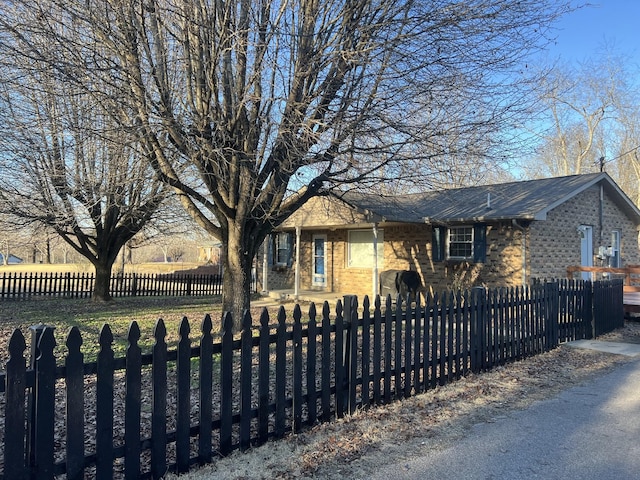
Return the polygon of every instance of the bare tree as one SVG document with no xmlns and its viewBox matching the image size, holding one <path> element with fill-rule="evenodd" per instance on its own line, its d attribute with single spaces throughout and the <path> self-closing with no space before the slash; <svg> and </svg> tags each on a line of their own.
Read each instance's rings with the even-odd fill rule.
<svg viewBox="0 0 640 480">
<path fill-rule="evenodd" d="M 531 176 L 550 176 L 569 175 L 606 170 L 636 203 L 640 203 L 640 163 L 637 158 L 640 147 L 640 91 L 628 80 L 637 77 L 637 71 L 627 59 L 606 48 L 601 56 L 579 64 L 559 64 L 544 80 L 548 86 L 544 100 L 547 107 L 541 118 L 536 118 L 532 127 L 539 135 L 537 151 L 530 161 L 522 166 Z"/>
<path fill-rule="evenodd" d="M 147 258 L 155 261 L 161 253 L 166 264 L 171 256 L 173 262 L 179 257 L 183 259 L 187 256 L 185 246 L 190 245 L 193 250 L 192 258 L 196 255 L 195 239 L 204 235 L 210 238 L 210 234 L 203 230 L 186 211 L 182 208 L 175 195 L 169 195 L 163 204 L 162 215 L 158 216 L 131 240 L 126 246 L 132 250 L 144 250 Z"/>
<path fill-rule="evenodd" d="M 552 72 L 544 77 L 543 101 L 546 106 L 546 115 L 536 119 L 536 124 L 533 128 L 540 132 L 540 145 L 535 159 L 530 167 L 535 175 L 549 176 L 570 175 L 597 171 L 600 167 L 600 158 L 605 156 L 613 137 L 608 132 L 612 132 L 621 114 L 620 102 L 628 93 L 624 77 L 625 69 L 621 61 L 610 58 L 598 58 L 574 65 L 568 64 L 555 65 Z"/>
<path fill-rule="evenodd" d="M 551 22 L 569 9 L 568 2 L 529 0 L 412 1 L 408 0 L 258 0 L 254 1 L 192 0 L 18 0 L 4 3 L 0 12 L 0 46 L 10 64 L 44 61 L 72 85 L 90 92 L 128 130 L 138 137 L 158 175 L 175 190 L 188 213 L 224 246 L 224 308 L 233 311 L 237 322 L 249 303 L 252 260 L 267 234 L 314 195 L 322 195 L 332 188 L 406 179 L 408 165 L 415 166 L 412 183 L 440 171 L 438 158 L 462 158 L 472 150 L 476 158 L 497 159 L 495 147 L 505 138 L 497 136 L 524 111 L 526 85 L 521 74 L 527 54 L 547 44 Z M 481 153 L 472 138 L 485 138 Z"/>
<path fill-rule="evenodd" d="M 93 299 L 110 300 L 110 280 L 113 264 L 121 247 L 146 225 L 156 213 L 165 196 L 165 187 L 149 165 L 139 145 L 107 116 L 92 97 L 66 84 L 57 73 L 41 65 L 32 77 L 6 78 L 2 86 L 0 109 L 4 120 L 1 127 L 0 194 L 2 211 L 10 212 L 24 225 L 41 225 L 55 232 L 74 249 L 93 264 L 96 274 Z M 48 241 L 42 257 L 49 258 Z"/>
<path fill-rule="evenodd" d="M 603 128 L 600 133 L 599 138 L 602 153 L 599 162 L 604 170 L 609 173 L 636 204 L 640 206 L 640 87 L 633 81 L 639 74 L 638 66 L 624 58 L 613 57 L 609 62 L 614 64 L 614 68 L 610 68 L 616 74 L 618 87 L 614 100 L 616 114 L 615 121 Z"/>
<path fill-rule="evenodd" d="M 604 158 L 604 169 L 612 175 L 620 186 L 639 207 L 640 204 L 640 95 L 636 101 L 621 114 L 618 127 L 614 131 L 617 135 L 617 141 L 610 149 L 611 154 Z"/>
</svg>

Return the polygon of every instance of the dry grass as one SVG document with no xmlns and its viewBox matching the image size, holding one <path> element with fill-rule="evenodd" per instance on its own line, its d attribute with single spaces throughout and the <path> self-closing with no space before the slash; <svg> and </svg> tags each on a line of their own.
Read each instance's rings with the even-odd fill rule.
<svg viewBox="0 0 640 480">
<path fill-rule="evenodd" d="M 0 265 L 0 275 L 4 272 L 46 273 L 73 272 L 94 272 L 94 268 L 88 261 L 87 263 L 67 264 L 37 264 L 27 263 L 7 265 Z M 125 273 L 147 273 L 151 274 L 156 273 L 169 273 L 194 269 L 202 266 L 201 263 L 184 262 L 168 263 L 154 263 L 125 264 Z M 114 271 L 120 271 L 119 265 L 114 265 Z"/>
<path fill-rule="evenodd" d="M 0 302 L 0 337 L 4 339 L 0 347 L 0 362 L 4 365 L 6 354 L 5 346 L 14 329 L 20 329 L 27 338 L 31 326 L 41 324 L 56 326 L 55 336 L 57 344 L 56 355 L 60 359 L 65 351 L 65 339 L 71 327 L 78 326 L 85 341 L 82 348 L 86 361 L 93 361 L 98 348 L 97 341 L 101 327 L 107 322 L 113 330 L 116 356 L 123 356 L 129 324 L 135 319 L 141 330 L 141 347 L 149 349 L 153 340 L 153 331 L 157 321 L 162 317 L 167 329 L 167 341 L 171 347 L 178 341 L 178 326 L 183 317 L 188 317 L 192 331 L 196 337 L 205 314 L 211 314 L 214 326 L 214 334 L 219 328 L 221 309 L 219 296 L 199 297 L 159 297 L 119 297 L 110 302 L 97 302 L 90 299 L 79 299 L 36 297 L 27 300 L 8 300 Z M 181 272 L 211 273 L 211 268 L 199 263 L 153 263 L 125 265 L 125 273 L 151 274 Z M 0 273 L 34 273 L 93 272 L 92 264 L 34 264 L 0 265 Z M 257 309 L 254 314 L 260 314 Z"/>
<path fill-rule="evenodd" d="M 66 353 L 66 337 L 72 327 L 78 327 L 83 338 L 82 351 L 85 355 L 85 361 L 94 361 L 99 347 L 98 340 L 100 331 L 104 324 L 109 324 L 114 336 L 114 349 L 116 356 L 124 356 L 129 326 L 135 319 L 141 331 L 140 345 L 146 353 L 151 349 L 153 342 L 153 332 L 159 318 L 163 318 L 167 332 L 166 340 L 171 348 L 176 345 L 179 337 L 179 324 L 183 317 L 188 318 L 194 338 L 198 337 L 202 320 L 206 314 L 211 314 L 214 326 L 214 333 L 219 330 L 221 313 L 219 297 L 121 297 L 109 302 L 95 302 L 88 299 L 64 299 L 48 298 L 25 301 L 8 301 L 0 302 L 0 338 L 4 339 L 0 345 L 0 360 L 3 366 L 6 359 L 6 346 L 14 329 L 19 329 L 29 342 L 29 327 L 40 324 L 55 326 L 54 334 L 57 342 L 55 353 L 60 360 Z"/>
<path fill-rule="evenodd" d="M 469 376 L 461 380 L 418 396 L 383 407 L 373 408 L 334 422 L 318 425 L 308 430 L 242 453 L 237 452 L 195 472 L 182 476 L 179 480 L 225 479 L 229 480 L 314 478 L 321 479 L 365 478 L 389 458 L 400 460 L 426 446 L 437 449 L 450 445 L 463 437 L 473 424 L 490 421 L 510 411 L 524 408 L 534 402 L 555 395 L 562 390 L 582 383 L 613 368 L 618 364 L 629 361 L 629 357 L 561 346 L 553 351 L 500 367 L 490 372 Z M 129 320 L 148 321 L 148 330 L 160 315 L 174 326 L 185 313 L 192 319 L 201 319 L 204 313 L 213 313 L 211 299 L 177 299 L 149 298 L 133 300 L 119 300 L 110 304 L 95 304 L 85 301 L 59 301 L 52 304 L 45 301 L 0 303 L 0 334 L 16 327 L 28 327 L 43 318 L 50 320 L 54 313 L 61 321 L 60 327 L 76 324 L 93 333 L 104 322 L 128 325 Z M 600 338 L 604 340 L 640 343 L 640 322 L 629 322 L 625 327 Z M 170 326 L 167 331 L 178 331 Z M 177 478 L 169 474 L 168 479 Z"/>
<path fill-rule="evenodd" d="M 322 424 L 302 433 L 269 443 L 246 453 L 237 452 L 195 472 L 181 476 L 179 480 L 224 479 L 228 480 L 313 478 L 318 479 L 365 479 L 390 458 L 398 461 L 425 447 L 439 449 L 448 446 L 462 438 L 473 424 L 489 422 L 511 411 L 525 408 L 533 402 L 557 395 L 560 391 L 585 382 L 612 369 L 617 365 L 630 361 L 630 357 L 561 346 L 553 351 L 494 369 L 490 372 L 469 376 L 459 381 L 403 401 L 357 413 L 353 416 L 330 423 Z M 604 340 L 640 343 L 640 322 L 629 322 L 625 327 L 600 338 Z M 178 478 L 169 474 L 168 479 Z"/>
</svg>

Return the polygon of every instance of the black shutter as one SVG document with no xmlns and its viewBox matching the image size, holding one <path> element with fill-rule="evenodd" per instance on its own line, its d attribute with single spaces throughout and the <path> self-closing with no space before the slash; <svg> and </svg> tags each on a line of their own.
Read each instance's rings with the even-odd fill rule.
<svg viewBox="0 0 640 480">
<path fill-rule="evenodd" d="M 275 235 L 276 234 L 270 234 L 266 243 L 267 253 L 267 259 L 268 265 L 274 265 Z"/>
<path fill-rule="evenodd" d="M 438 226 L 434 226 L 432 230 L 432 260 L 435 262 L 442 262 L 445 258 L 445 234 L 446 232 L 445 227 Z"/>
<path fill-rule="evenodd" d="M 474 228 L 473 251 L 473 261 L 476 263 L 485 263 L 486 259 L 486 225 L 482 224 L 477 224 L 472 228 Z"/>
<path fill-rule="evenodd" d="M 294 236 L 292 233 L 288 233 L 286 238 L 287 240 L 287 266 L 291 268 L 293 261 L 293 256 Z"/>
</svg>

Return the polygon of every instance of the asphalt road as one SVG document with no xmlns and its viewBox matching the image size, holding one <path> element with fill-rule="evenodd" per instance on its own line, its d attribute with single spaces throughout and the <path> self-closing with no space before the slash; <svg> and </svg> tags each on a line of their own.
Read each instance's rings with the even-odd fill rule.
<svg viewBox="0 0 640 480">
<path fill-rule="evenodd" d="M 566 390 L 556 397 L 534 404 L 525 410 L 513 412 L 492 422 L 475 425 L 465 438 L 452 447 L 437 451 L 426 450 L 413 458 L 390 464 L 378 470 L 375 475 L 368 477 L 373 480 L 416 479 L 455 480 L 496 479 L 553 479 L 608 480 L 640 479 L 640 355 L 636 355 L 632 361 L 621 365 L 611 372 L 587 384 Z M 626 354 L 639 353 L 638 346 L 632 346 L 637 351 Z"/>
</svg>

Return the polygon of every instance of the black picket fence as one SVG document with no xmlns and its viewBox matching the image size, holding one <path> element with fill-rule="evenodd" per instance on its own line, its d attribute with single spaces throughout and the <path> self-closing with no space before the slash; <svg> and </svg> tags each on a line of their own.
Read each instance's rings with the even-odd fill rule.
<svg viewBox="0 0 640 480">
<path fill-rule="evenodd" d="M 136 296 L 194 296 L 217 295 L 222 294 L 222 276 L 214 274 L 182 274 L 178 273 L 164 274 L 144 274 L 129 273 L 112 275 L 110 282 L 110 294 L 115 297 Z M 95 281 L 95 274 L 84 272 L 65 272 L 43 273 L 5 272 L 0 275 L 0 299 L 27 299 L 35 297 L 52 297 L 91 298 Z M 255 278 L 252 283 L 252 291 L 256 291 Z"/>
<path fill-rule="evenodd" d="M 25 357 L 27 344 L 21 330 L 15 330 L 9 342 L 10 358 L 0 378 L 4 412 L 3 479 L 49 479 L 59 475 L 68 479 L 161 478 L 169 471 L 186 472 L 194 464 L 206 464 L 237 449 L 243 450 L 355 411 L 414 395 L 472 373 L 552 349 L 561 342 L 585 338 L 623 326 L 622 281 L 603 282 L 562 281 L 521 288 L 490 290 L 482 289 L 430 297 L 422 304 L 393 303 L 389 297 L 382 307 L 379 296 L 372 307 L 366 297 L 360 309 L 356 297 L 348 296 L 338 304 L 332 319 L 327 302 L 319 313 L 312 304 L 305 319 L 299 306 L 295 306 L 290 323 L 282 306 L 273 325 L 266 308 L 255 326 L 248 311 L 244 316 L 242 334 L 233 336 L 231 314 L 222 316 L 223 332 L 215 342 L 209 315 L 202 322 L 198 346 L 192 346 L 189 323 L 185 317 L 179 327 L 180 339 L 176 350 L 167 349 L 165 324 L 159 319 L 154 330 L 153 351 L 144 354 L 138 344 L 141 335 L 136 321 L 130 325 L 126 358 L 114 358 L 110 326 L 104 324 L 99 337 L 100 350 L 96 362 L 84 363 L 79 330 L 74 326 L 66 338 L 68 353 L 60 365 L 53 354 L 55 344 L 54 329 L 43 326 L 31 328 L 30 363 Z"/>
</svg>

